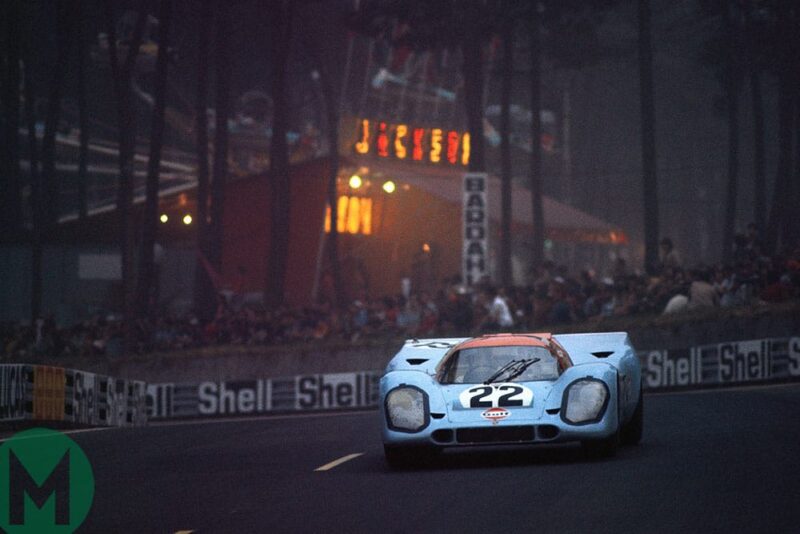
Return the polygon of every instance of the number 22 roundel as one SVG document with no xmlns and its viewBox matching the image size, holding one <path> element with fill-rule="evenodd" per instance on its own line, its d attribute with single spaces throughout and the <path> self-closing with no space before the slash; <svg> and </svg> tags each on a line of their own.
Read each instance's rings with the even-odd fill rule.
<svg viewBox="0 0 800 534">
<path fill-rule="evenodd" d="M 465 390 L 459 395 L 459 401 L 464 408 L 483 408 L 498 407 L 531 406 L 533 399 L 533 391 L 524 386 L 516 384 L 502 384 L 481 385 L 472 387 Z"/>
</svg>

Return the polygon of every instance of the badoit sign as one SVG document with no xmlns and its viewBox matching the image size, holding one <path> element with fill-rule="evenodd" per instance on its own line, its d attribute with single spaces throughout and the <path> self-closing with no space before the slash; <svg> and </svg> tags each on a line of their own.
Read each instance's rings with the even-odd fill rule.
<svg viewBox="0 0 800 534">
<path fill-rule="evenodd" d="M 477 284 L 488 271 L 488 234 L 489 230 L 487 197 L 488 187 L 488 177 L 486 173 L 468 173 L 464 175 L 463 196 L 463 231 L 462 278 L 467 285 Z"/>
</svg>

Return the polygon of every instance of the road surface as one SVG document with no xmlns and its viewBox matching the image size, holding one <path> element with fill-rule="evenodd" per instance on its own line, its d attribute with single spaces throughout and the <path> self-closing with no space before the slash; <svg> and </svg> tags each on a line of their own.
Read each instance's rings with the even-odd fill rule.
<svg viewBox="0 0 800 534">
<path fill-rule="evenodd" d="M 646 395 L 645 432 L 641 446 L 622 449 L 615 459 L 586 462 L 579 447 L 568 445 L 520 449 L 481 449 L 475 452 L 446 453 L 437 464 L 403 472 L 390 472 L 383 462 L 377 412 L 277 417 L 155 425 L 140 429 L 115 429 L 72 434 L 91 460 L 97 478 L 94 506 L 81 531 L 90 532 L 513 532 L 800 532 L 800 385 Z"/>
</svg>

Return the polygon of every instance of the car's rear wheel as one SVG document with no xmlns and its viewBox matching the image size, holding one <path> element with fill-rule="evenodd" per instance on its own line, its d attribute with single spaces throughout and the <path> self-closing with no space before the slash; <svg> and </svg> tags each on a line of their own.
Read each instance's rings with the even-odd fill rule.
<svg viewBox="0 0 800 534">
<path fill-rule="evenodd" d="M 620 436 L 619 432 L 614 432 L 612 435 L 606 438 L 599 439 L 585 440 L 581 442 L 584 453 L 587 458 L 591 460 L 598 460 L 612 457 L 616 455 L 620 440 Z"/>
<path fill-rule="evenodd" d="M 630 421 L 624 425 L 621 434 L 621 440 L 623 445 L 635 445 L 639 444 L 642 438 L 643 430 L 643 395 L 640 390 L 639 399 L 635 411 Z"/>
<path fill-rule="evenodd" d="M 389 467 L 394 470 L 399 470 L 423 466 L 429 463 L 436 457 L 438 450 L 432 447 L 416 446 L 394 446 L 384 445 L 384 452 L 386 461 Z"/>
</svg>

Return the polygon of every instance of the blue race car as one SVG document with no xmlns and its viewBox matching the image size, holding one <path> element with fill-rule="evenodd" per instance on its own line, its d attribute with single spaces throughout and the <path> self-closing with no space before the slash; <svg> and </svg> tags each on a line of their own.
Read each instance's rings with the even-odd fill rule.
<svg viewBox="0 0 800 534">
<path fill-rule="evenodd" d="M 640 364 L 626 332 L 553 335 L 544 333 L 487 335 L 475 338 L 408 340 L 388 365 L 380 383 L 381 411 L 385 457 L 391 468 L 404 467 L 447 447 L 507 444 L 533 444 L 577 441 L 581 443 L 588 457 L 597 458 L 614 456 L 619 444 L 636 444 L 641 440 L 643 425 L 643 406 Z"/>
</svg>

